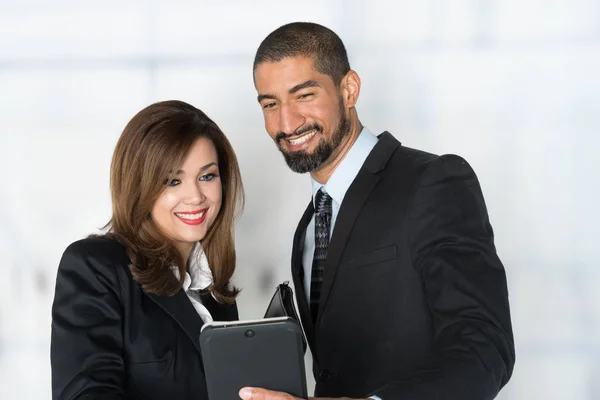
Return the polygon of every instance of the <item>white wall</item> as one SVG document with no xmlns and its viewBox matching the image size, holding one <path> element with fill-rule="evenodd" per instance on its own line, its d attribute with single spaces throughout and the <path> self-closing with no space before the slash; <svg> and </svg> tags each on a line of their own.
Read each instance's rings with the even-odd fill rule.
<svg viewBox="0 0 600 400">
<path fill-rule="evenodd" d="M 377 0 L 280 2 L 232 0 L 216 5 L 214 1 L 73 1 L 0 0 L 0 166 L 4 178 L 0 190 L 0 335 L 0 398 L 50 399 L 49 335 L 50 309 L 58 260 L 65 246 L 104 225 L 109 215 L 108 171 L 113 148 L 126 122 L 140 109 L 157 100 L 183 99 L 206 111 L 229 136 L 239 157 L 247 194 L 247 208 L 237 230 L 239 265 L 235 280 L 245 288 L 239 302 L 242 318 L 261 317 L 276 282 L 289 278 L 289 256 L 293 231 L 309 197 L 308 177 L 290 173 L 264 130 L 252 82 L 251 64 L 256 47 L 267 33 L 285 22 L 310 19 L 335 29 L 346 43 L 353 66 L 364 82 L 358 107 L 361 120 L 375 132 L 389 130 L 406 145 L 440 153 L 459 153 L 468 159 L 479 174 L 497 239 L 497 247 L 507 269 L 517 351 L 516 372 L 499 399 L 600 399 L 600 312 L 600 271 L 595 267 L 600 254 L 599 181 L 600 109 L 600 2 L 591 0 L 420 0 Z"/>
</svg>

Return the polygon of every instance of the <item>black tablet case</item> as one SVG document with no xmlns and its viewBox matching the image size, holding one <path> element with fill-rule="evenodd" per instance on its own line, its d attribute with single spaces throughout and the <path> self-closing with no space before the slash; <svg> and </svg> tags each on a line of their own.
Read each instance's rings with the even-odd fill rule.
<svg viewBox="0 0 600 400">
<path fill-rule="evenodd" d="M 285 392 L 300 398 L 307 398 L 305 367 L 303 357 L 302 331 L 298 323 L 290 318 L 269 318 L 259 321 L 254 321 L 248 325 L 226 325 L 222 327 L 205 326 L 200 336 L 200 344 L 205 372 L 208 392 L 210 400 L 228 400 L 239 399 L 238 391 L 243 387 L 250 386 Z"/>
</svg>

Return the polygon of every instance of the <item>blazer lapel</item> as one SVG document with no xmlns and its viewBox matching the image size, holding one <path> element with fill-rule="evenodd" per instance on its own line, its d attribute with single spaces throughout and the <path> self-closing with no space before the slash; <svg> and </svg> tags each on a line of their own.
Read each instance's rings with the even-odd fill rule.
<svg viewBox="0 0 600 400">
<path fill-rule="evenodd" d="M 307 227 L 314 212 L 312 198 L 299 223 L 294 236 L 292 254 L 292 275 L 294 283 L 295 293 L 302 325 L 309 345 L 313 354 L 315 351 L 314 344 L 314 328 L 309 306 L 306 300 L 306 289 L 304 286 L 304 272 L 303 259 L 304 243 Z"/>
<path fill-rule="evenodd" d="M 200 331 L 203 325 L 203 321 L 197 313 L 184 291 L 180 290 L 177 294 L 173 296 L 159 295 L 147 293 L 149 297 L 169 314 L 181 327 L 185 331 L 197 350 L 200 352 L 199 339 Z"/>
<path fill-rule="evenodd" d="M 317 326 L 322 316 L 347 242 L 355 222 L 365 202 L 380 179 L 379 173 L 383 168 L 395 150 L 401 144 L 390 133 L 385 132 L 380 135 L 377 143 L 365 161 L 357 176 L 349 188 L 341 205 L 332 234 L 324 267 L 323 285 L 321 290 Z"/>
<path fill-rule="evenodd" d="M 214 321 L 234 321 L 239 319 L 237 305 L 235 304 L 230 305 L 218 303 L 213 296 L 209 293 L 201 293 L 200 295 L 202 303 L 210 313 Z"/>
</svg>

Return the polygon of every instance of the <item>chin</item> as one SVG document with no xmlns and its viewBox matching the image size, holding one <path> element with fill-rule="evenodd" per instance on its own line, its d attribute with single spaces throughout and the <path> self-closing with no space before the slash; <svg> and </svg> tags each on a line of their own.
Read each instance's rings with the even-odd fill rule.
<svg viewBox="0 0 600 400">
<path fill-rule="evenodd" d="M 181 241 L 189 243 L 195 243 L 202 240 L 206 236 L 206 232 L 202 232 L 202 233 L 191 235 L 181 235 L 182 239 Z"/>
</svg>

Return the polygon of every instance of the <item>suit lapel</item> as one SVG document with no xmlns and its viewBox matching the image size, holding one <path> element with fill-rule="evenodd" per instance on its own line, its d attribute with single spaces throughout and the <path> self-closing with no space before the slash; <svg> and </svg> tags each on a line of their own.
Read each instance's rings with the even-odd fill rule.
<svg viewBox="0 0 600 400">
<path fill-rule="evenodd" d="M 317 326 L 323 314 L 337 271 L 354 224 L 363 206 L 374 188 L 380 179 L 380 172 L 384 167 L 394 151 L 400 144 L 391 134 L 385 132 L 380 135 L 377 143 L 365 161 L 357 176 L 350 186 L 341 205 L 332 234 L 324 267 L 323 285 L 321 290 Z"/>
<path fill-rule="evenodd" d="M 319 310 L 319 320 L 323 312 L 340 262 L 347 242 L 355 222 L 364 204 L 380 178 L 379 174 L 395 150 L 401 144 L 390 133 L 384 132 L 379 137 L 379 141 L 367 158 L 363 166 L 347 192 L 337 218 L 328 251 L 328 256 L 325 264 L 324 279 L 321 295 Z M 306 300 L 306 289 L 304 285 L 304 274 L 310 272 L 305 272 L 303 264 L 303 257 L 304 243 L 307 227 L 314 213 L 312 198 L 299 223 L 294 236 L 292 254 L 292 272 L 299 311 L 304 331 L 315 360 L 317 360 L 317 350 L 315 346 L 315 325 L 312 320 L 309 305 Z"/>
<path fill-rule="evenodd" d="M 294 237 L 292 253 L 292 273 L 300 317 L 302 321 L 303 328 L 312 352 L 316 352 L 313 344 L 314 328 L 310 312 L 309 306 L 306 300 L 306 289 L 304 286 L 304 275 L 305 273 L 303 263 L 304 239 L 305 241 L 306 230 L 314 211 L 312 197 L 310 202 L 304 213 L 296 230 Z"/>
<path fill-rule="evenodd" d="M 361 170 L 347 192 L 340 208 L 329 244 L 327 256 L 324 266 L 323 279 L 323 284 L 321 290 L 317 323 L 319 323 L 335 278 L 340 261 L 355 221 L 363 205 L 380 178 L 378 176 L 361 169 Z"/>
<path fill-rule="evenodd" d="M 175 296 L 158 295 L 148 293 L 148 296 L 172 317 L 181 327 L 192 341 L 196 349 L 200 352 L 199 339 L 200 331 L 204 322 L 197 313 L 184 291 L 180 290 Z"/>
<path fill-rule="evenodd" d="M 202 293 L 200 295 L 202 303 L 210 313 L 214 321 L 234 321 L 239 319 L 237 305 L 235 304 L 230 305 L 218 303 L 213 296 L 209 293 Z"/>
</svg>

